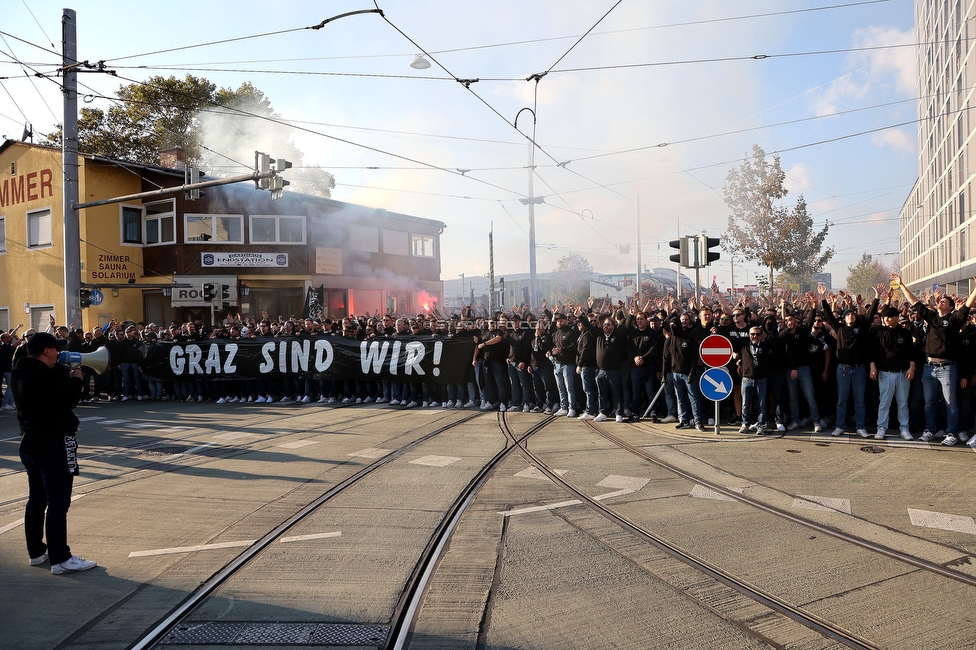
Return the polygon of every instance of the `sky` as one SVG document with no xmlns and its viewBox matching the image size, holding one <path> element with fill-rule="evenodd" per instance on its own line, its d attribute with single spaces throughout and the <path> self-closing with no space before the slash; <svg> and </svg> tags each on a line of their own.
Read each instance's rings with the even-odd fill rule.
<svg viewBox="0 0 976 650">
<path fill-rule="evenodd" d="M 156 75 L 198 75 L 229 89 L 248 81 L 265 93 L 281 118 L 297 126 L 293 138 L 308 163 L 321 166 L 336 177 L 333 199 L 441 221 L 442 280 L 489 273 L 488 232 L 493 231 L 495 277 L 529 271 L 529 214 L 521 200 L 529 194 L 530 139 L 535 130 L 533 195 L 544 200 L 535 206 L 537 271 L 550 272 L 568 253 L 581 253 L 598 273 L 633 273 L 637 267 L 637 227 L 639 218 L 641 262 L 645 268 L 671 267 L 669 240 L 702 232 L 721 239 L 730 214 L 721 196 L 727 174 L 758 146 L 781 159 L 790 207 L 802 193 L 817 227 L 832 223 L 826 242 L 836 253 L 826 268 L 838 289 L 865 252 L 888 265 L 898 261 L 898 212 L 918 176 L 913 2 L 906 0 L 491 0 L 376 0 L 384 15 L 370 13 L 339 18 L 318 29 L 306 29 L 342 13 L 375 8 L 368 0 L 330 0 L 326 2 L 169 2 L 5 0 L 0 35 L 0 134 L 19 140 L 27 121 L 39 137 L 63 120 L 58 78 L 32 76 L 57 70 L 63 6 L 77 11 L 79 60 L 104 61 L 107 72 L 79 74 L 81 105 L 108 109 L 118 87 Z M 732 260 L 725 252 L 702 276 L 722 286 L 753 284 L 767 273 L 752 260 Z M 206 142 L 219 154 L 251 166 L 255 149 L 273 154 L 274 142 L 227 143 L 214 132 Z M 421 51 L 433 62 L 425 71 L 409 67 Z M 248 171 L 228 163 L 227 174 Z"/>
</svg>

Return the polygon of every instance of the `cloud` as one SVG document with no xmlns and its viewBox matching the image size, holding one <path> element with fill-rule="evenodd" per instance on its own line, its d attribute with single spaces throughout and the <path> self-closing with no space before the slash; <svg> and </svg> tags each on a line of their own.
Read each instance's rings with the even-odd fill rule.
<svg viewBox="0 0 976 650">
<path fill-rule="evenodd" d="M 871 139 L 874 144 L 879 147 L 889 146 L 899 150 L 914 153 L 916 145 L 915 135 L 903 129 L 890 129 L 878 133 L 872 134 Z"/>
<path fill-rule="evenodd" d="M 915 34 L 910 30 L 902 31 L 893 27 L 877 27 L 873 26 L 856 30 L 852 36 L 851 48 L 862 50 L 850 53 L 848 57 L 849 72 L 829 83 L 815 103 L 814 109 L 817 115 L 826 115 L 848 107 L 858 100 L 890 93 L 905 97 L 914 96 L 916 79 L 915 52 L 913 47 L 904 47 L 913 43 Z"/>
</svg>

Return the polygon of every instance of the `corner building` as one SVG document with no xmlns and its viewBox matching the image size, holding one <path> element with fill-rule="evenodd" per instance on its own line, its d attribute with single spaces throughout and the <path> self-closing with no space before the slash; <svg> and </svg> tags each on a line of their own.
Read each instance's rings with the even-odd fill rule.
<svg viewBox="0 0 976 650">
<path fill-rule="evenodd" d="M 93 303 L 74 326 L 89 329 L 113 319 L 154 322 L 221 319 L 229 313 L 256 317 L 301 315 L 310 288 L 318 294 L 328 318 L 390 312 L 413 315 L 435 302 L 441 305 L 443 292 L 440 276 L 440 235 L 446 226 L 442 222 L 291 192 L 274 201 L 250 182 L 207 188 L 201 198 L 189 201 L 182 191 L 79 210 L 80 243 L 80 253 L 82 286 L 92 287 Z M 0 146 L 0 329 L 16 326 L 46 328 L 52 314 L 58 324 L 65 324 L 62 163 L 60 149 L 8 140 Z M 91 155 L 79 155 L 79 201 L 84 203 L 181 186 L 185 182 L 181 149 L 162 152 L 160 166 L 139 165 Z M 216 299 L 205 302 L 203 287 L 209 283 L 216 288 Z"/>
<path fill-rule="evenodd" d="M 913 291 L 930 291 L 936 283 L 946 292 L 966 295 L 973 289 L 972 279 L 976 272 L 976 221 L 973 210 L 973 172 L 976 168 L 973 130 L 976 125 L 976 114 L 971 110 L 976 104 L 973 92 L 976 87 L 976 40 L 976 4 L 971 0 L 915 0 L 918 113 L 918 178 L 899 214 L 901 267 L 903 278 Z"/>
</svg>

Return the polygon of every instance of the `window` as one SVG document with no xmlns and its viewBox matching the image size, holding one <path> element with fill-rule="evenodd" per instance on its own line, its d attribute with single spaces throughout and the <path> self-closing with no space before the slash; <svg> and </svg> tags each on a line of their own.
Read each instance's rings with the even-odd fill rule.
<svg viewBox="0 0 976 650">
<path fill-rule="evenodd" d="M 352 250 L 374 253 L 379 253 L 379 232 L 377 228 L 373 227 L 350 224 L 349 228 L 348 247 Z"/>
<path fill-rule="evenodd" d="M 51 209 L 46 209 L 33 212 L 27 213 L 28 229 L 28 248 L 34 248 L 48 247 L 52 245 Z"/>
<path fill-rule="evenodd" d="M 243 243 L 243 215 L 212 215 L 186 214 L 185 219 L 185 242 Z"/>
<path fill-rule="evenodd" d="M 412 251 L 412 256 L 427 257 L 431 258 L 435 257 L 434 248 L 434 238 L 431 236 L 415 234 L 411 235 Z"/>
<path fill-rule="evenodd" d="M 401 255 L 405 256 L 409 254 L 408 241 L 408 233 L 403 231 L 389 230 L 383 229 L 383 252 L 387 254 L 396 255 Z"/>
<path fill-rule="evenodd" d="M 141 207 L 125 206 L 121 206 L 121 226 L 122 242 L 130 244 L 142 244 L 142 219 L 143 213 Z"/>
<path fill-rule="evenodd" d="M 32 305 L 30 308 L 30 323 L 29 327 L 39 331 L 46 331 L 50 324 L 50 318 L 56 316 L 54 305 L 40 306 L 36 307 Z"/>
<path fill-rule="evenodd" d="M 279 216 L 251 215 L 250 220 L 250 244 L 271 243 L 304 244 L 306 239 L 305 222 L 305 216 Z"/>
<path fill-rule="evenodd" d="M 5 253 L 6 251 L 5 221 L 5 217 L 0 217 L 0 253 Z"/>
<path fill-rule="evenodd" d="M 175 231 L 175 199 L 169 199 L 145 204 L 145 232 L 144 241 L 145 245 L 173 244 L 176 240 Z"/>
<path fill-rule="evenodd" d="M 10 329 L 9 318 L 9 308 L 0 308 L 0 331 L 6 332 Z"/>
</svg>

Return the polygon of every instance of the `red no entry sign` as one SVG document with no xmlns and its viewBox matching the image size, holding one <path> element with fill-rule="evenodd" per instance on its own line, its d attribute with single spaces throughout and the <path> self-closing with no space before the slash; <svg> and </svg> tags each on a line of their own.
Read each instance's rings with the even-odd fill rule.
<svg viewBox="0 0 976 650">
<path fill-rule="evenodd" d="M 717 334 L 713 334 L 706 337 L 703 341 L 700 347 L 700 355 L 703 362 L 708 366 L 714 368 L 725 366 L 731 360 L 733 352 L 731 342 L 726 337 Z"/>
</svg>

